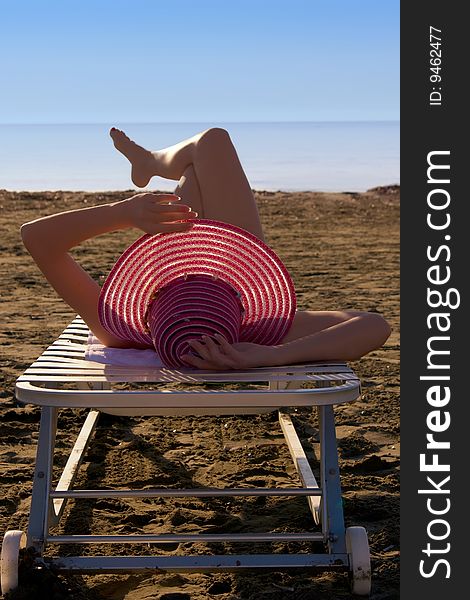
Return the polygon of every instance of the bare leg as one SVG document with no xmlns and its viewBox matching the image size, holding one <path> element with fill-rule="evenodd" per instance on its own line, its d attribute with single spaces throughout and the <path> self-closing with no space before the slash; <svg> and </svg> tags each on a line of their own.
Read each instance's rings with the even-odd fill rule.
<svg viewBox="0 0 470 600">
<path fill-rule="evenodd" d="M 116 129 L 111 129 L 111 136 L 117 149 L 127 157 L 132 165 L 132 179 L 136 185 L 146 186 L 151 177 L 156 175 L 170 179 L 178 180 L 184 176 L 177 189 L 179 194 L 184 193 L 186 198 L 195 197 L 196 183 L 200 194 L 200 206 L 203 210 L 198 210 L 196 203 L 190 205 L 204 217 L 234 224 L 254 234 L 260 239 L 264 239 L 261 224 L 253 194 L 234 147 L 227 132 L 223 129 L 213 128 L 198 134 L 176 145 L 154 152 L 148 151 L 134 143 L 122 132 Z"/>
<path fill-rule="evenodd" d="M 199 218 L 205 218 L 204 208 L 197 178 L 192 163 L 186 169 L 180 179 L 175 189 L 174 193 L 182 198 L 182 203 L 191 206 L 192 210 L 198 213 Z"/>
<path fill-rule="evenodd" d="M 112 127 L 110 134 L 113 140 L 115 146 L 132 164 L 131 177 L 133 183 L 139 187 L 145 187 L 153 176 L 160 176 L 168 179 L 179 180 L 185 170 L 193 161 L 196 145 L 203 133 L 198 134 L 173 146 L 156 151 L 150 151 L 137 144 L 129 138 L 120 130 Z"/>
</svg>

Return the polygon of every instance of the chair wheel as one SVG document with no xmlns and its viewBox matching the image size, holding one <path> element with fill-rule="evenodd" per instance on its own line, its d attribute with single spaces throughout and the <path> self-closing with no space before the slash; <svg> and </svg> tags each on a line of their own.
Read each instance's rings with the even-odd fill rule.
<svg viewBox="0 0 470 600">
<path fill-rule="evenodd" d="M 5 533 L 2 544 L 0 563 L 1 585 L 1 591 L 3 595 L 17 588 L 18 584 L 18 573 L 19 553 L 20 549 L 25 547 L 26 543 L 26 537 L 23 531 L 16 530 L 10 530 Z"/>
<path fill-rule="evenodd" d="M 370 594 L 371 586 L 371 573 L 370 554 L 367 533 L 364 527 L 356 526 L 346 528 L 346 545 L 349 558 L 349 563 L 351 579 L 351 590 L 353 594 L 365 596 Z"/>
</svg>

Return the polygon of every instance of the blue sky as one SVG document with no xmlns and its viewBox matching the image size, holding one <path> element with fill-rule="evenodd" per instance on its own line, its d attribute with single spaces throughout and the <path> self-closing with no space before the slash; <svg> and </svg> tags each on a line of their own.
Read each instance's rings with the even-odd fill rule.
<svg viewBox="0 0 470 600">
<path fill-rule="evenodd" d="M 195 122 L 364 120 L 393 120 L 399 118 L 399 0 L 391 0 L 3 0 L 0 4 L 0 52 L 2 67 L 2 92 L 0 96 L 0 123 Z"/>
</svg>

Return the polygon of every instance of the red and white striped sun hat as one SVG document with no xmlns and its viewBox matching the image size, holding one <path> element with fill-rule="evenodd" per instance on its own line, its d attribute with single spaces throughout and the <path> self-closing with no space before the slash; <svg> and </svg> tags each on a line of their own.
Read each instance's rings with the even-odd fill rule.
<svg viewBox="0 0 470 600">
<path fill-rule="evenodd" d="M 293 282 L 285 266 L 272 249 L 252 234 L 236 226 L 215 220 L 197 219 L 189 231 L 142 236 L 120 256 L 102 287 L 98 307 L 100 321 L 104 328 L 118 338 L 143 347 L 154 347 L 164 364 L 171 368 L 186 366 L 180 356 L 192 351 L 187 341 L 216 333 L 223 335 L 229 343 L 245 341 L 267 345 L 273 345 L 281 341 L 291 326 L 296 308 L 296 300 Z"/>
</svg>

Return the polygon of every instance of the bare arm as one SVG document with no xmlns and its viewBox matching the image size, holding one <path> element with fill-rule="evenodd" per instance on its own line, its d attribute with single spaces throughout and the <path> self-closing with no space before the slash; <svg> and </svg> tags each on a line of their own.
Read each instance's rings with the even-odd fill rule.
<svg viewBox="0 0 470 600">
<path fill-rule="evenodd" d="M 244 342 L 230 345 L 223 337 L 216 335 L 214 340 L 206 336 L 201 341 L 194 340 L 189 343 L 199 356 L 188 354 L 183 357 L 192 367 L 213 369 L 234 369 L 284 365 L 325 360 L 349 361 L 358 359 L 371 351 L 380 347 L 390 335 L 390 326 L 380 314 L 354 311 L 331 313 L 334 317 L 330 320 L 335 324 L 325 325 L 323 329 L 296 338 L 275 346 L 267 346 Z"/>
<path fill-rule="evenodd" d="M 172 194 L 139 194 L 123 201 L 51 215 L 25 224 L 21 228 L 21 233 L 24 244 L 49 282 L 59 295 L 79 314 L 102 343 L 109 346 L 126 346 L 123 341 L 109 334 L 100 324 L 98 314 L 98 302 L 100 287 L 67 251 L 84 241 L 104 233 L 127 228 L 136 227 L 147 233 L 153 234 L 174 231 L 184 231 L 190 229 L 192 224 L 180 220 L 196 218 L 197 214 L 190 211 L 190 207 L 183 205 L 169 205 L 162 202 L 174 202 L 180 199 Z"/>
<path fill-rule="evenodd" d="M 373 350 L 382 346 L 389 336 L 391 331 L 387 321 L 378 313 L 356 312 L 341 322 L 328 327 L 322 330 L 276 346 L 276 364 L 281 365 L 323 360 L 332 360 L 347 361 L 356 360 Z"/>
</svg>

